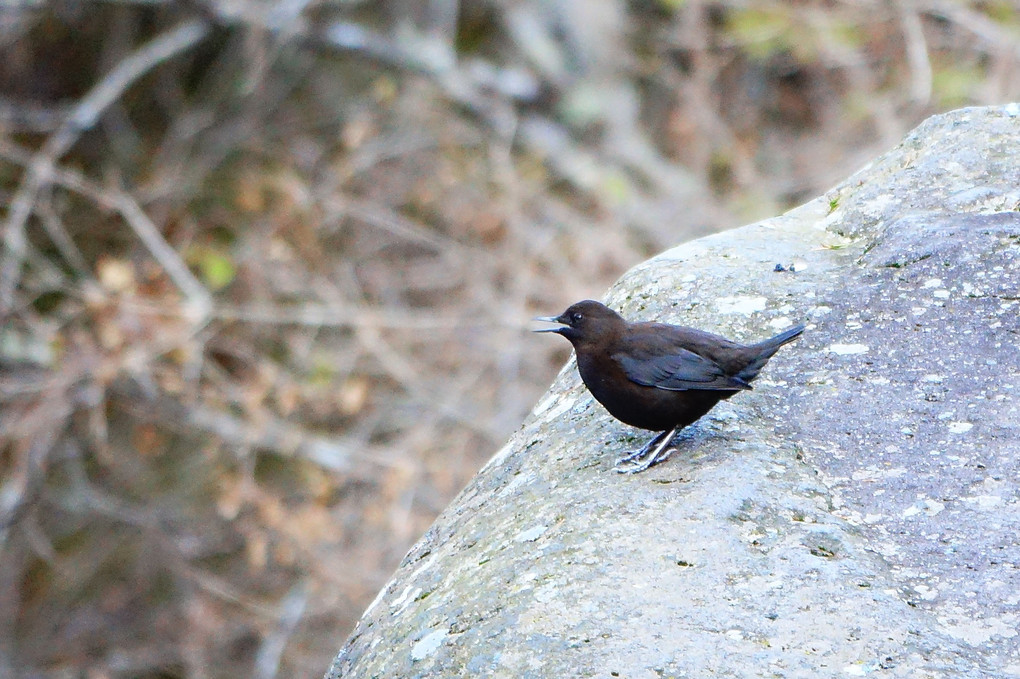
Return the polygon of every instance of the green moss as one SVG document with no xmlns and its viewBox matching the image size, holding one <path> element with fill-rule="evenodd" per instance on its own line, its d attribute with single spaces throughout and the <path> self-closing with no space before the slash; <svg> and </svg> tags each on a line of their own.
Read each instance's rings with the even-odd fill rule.
<svg viewBox="0 0 1020 679">
<path fill-rule="evenodd" d="M 835 556 L 835 552 L 831 549 L 823 545 L 816 545 L 809 548 L 810 553 L 815 556 L 826 558 L 831 558 Z"/>
</svg>

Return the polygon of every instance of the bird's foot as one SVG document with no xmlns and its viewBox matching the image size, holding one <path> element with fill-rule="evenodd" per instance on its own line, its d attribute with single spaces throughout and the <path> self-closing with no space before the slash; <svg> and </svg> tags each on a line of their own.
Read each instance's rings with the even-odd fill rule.
<svg viewBox="0 0 1020 679">
<path fill-rule="evenodd" d="M 670 447 L 663 450 L 657 449 L 643 458 L 632 454 L 619 459 L 614 467 L 615 472 L 623 474 L 635 474 L 646 470 L 652 466 L 665 461 L 677 450 L 675 447 Z M 620 462 L 626 459 L 626 462 Z"/>
<path fill-rule="evenodd" d="M 648 452 L 648 447 L 633 451 L 630 451 L 626 454 L 616 459 L 614 463 L 614 468 L 618 468 L 622 466 L 631 463 L 635 460 L 640 460 L 642 456 L 646 455 Z"/>
<path fill-rule="evenodd" d="M 666 460 L 675 449 L 668 446 L 679 427 L 658 434 L 640 450 L 631 452 L 617 459 L 613 469 L 619 473 L 635 474 L 645 470 L 653 465 Z"/>
<path fill-rule="evenodd" d="M 656 447 L 663 439 L 668 432 L 660 432 L 644 446 L 640 449 L 635 451 L 631 451 L 616 460 L 614 464 L 614 468 L 618 468 L 622 465 L 626 465 L 636 460 L 640 460 Z"/>
</svg>

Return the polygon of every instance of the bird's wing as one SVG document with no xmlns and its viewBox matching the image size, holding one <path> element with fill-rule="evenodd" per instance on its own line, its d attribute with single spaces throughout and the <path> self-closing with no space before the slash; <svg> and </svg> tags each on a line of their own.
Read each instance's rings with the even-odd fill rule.
<svg viewBox="0 0 1020 679">
<path fill-rule="evenodd" d="M 642 333 L 642 342 L 636 344 L 643 350 L 634 352 L 632 342 L 630 351 L 614 353 L 612 357 L 619 365 L 630 380 L 640 385 L 673 391 L 696 390 L 743 390 L 751 388 L 746 381 L 725 373 L 722 367 L 712 360 L 685 348 L 672 338 Z"/>
</svg>

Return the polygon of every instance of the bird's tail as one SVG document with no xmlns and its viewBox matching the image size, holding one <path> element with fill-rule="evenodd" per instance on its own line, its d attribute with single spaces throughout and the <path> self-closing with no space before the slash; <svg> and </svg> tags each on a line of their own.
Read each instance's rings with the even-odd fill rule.
<svg viewBox="0 0 1020 679">
<path fill-rule="evenodd" d="M 758 374 L 771 357 L 784 345 L 792 341 L 802 334 L 805 328 L 804 324 L 799 324 L 773 337 L 753 346 L 757 351 L 748 365 L 739 372 L 736 377 L 748 383 L 756 378 Z"/>
</svg>

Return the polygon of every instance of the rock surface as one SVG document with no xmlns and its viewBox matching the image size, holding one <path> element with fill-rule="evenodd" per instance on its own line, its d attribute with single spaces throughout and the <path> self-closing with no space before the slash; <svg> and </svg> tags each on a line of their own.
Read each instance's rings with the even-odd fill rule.
<svg viewBox="0 0 1020 679">
<path fill-rule="evenodd" d="M 774 357 L 751 392 L 737 395 L 684 432 L 673 458 L 641 475 L 621 476 L 611 472 L 614 457 L 647 437 L 612 420 L 583 388 L 571 362 L 523 426 L 413 548 L 335 660 L 326 677 L 836 677 L 1020 677 L 1020 124 L 1020 106 L 962 110 L 929 119 L 894 149 L 829 193 L 780 217 L 682 245 L 633 269 L 611 291 L 607 301 L 630 319 L 655 319 L 690 325 L 751 342 L 803 319 L 810 324 L 804 336 Z M 775 263 L 794 264 L 795 271 L 774 272 Z"/>
</svg>

